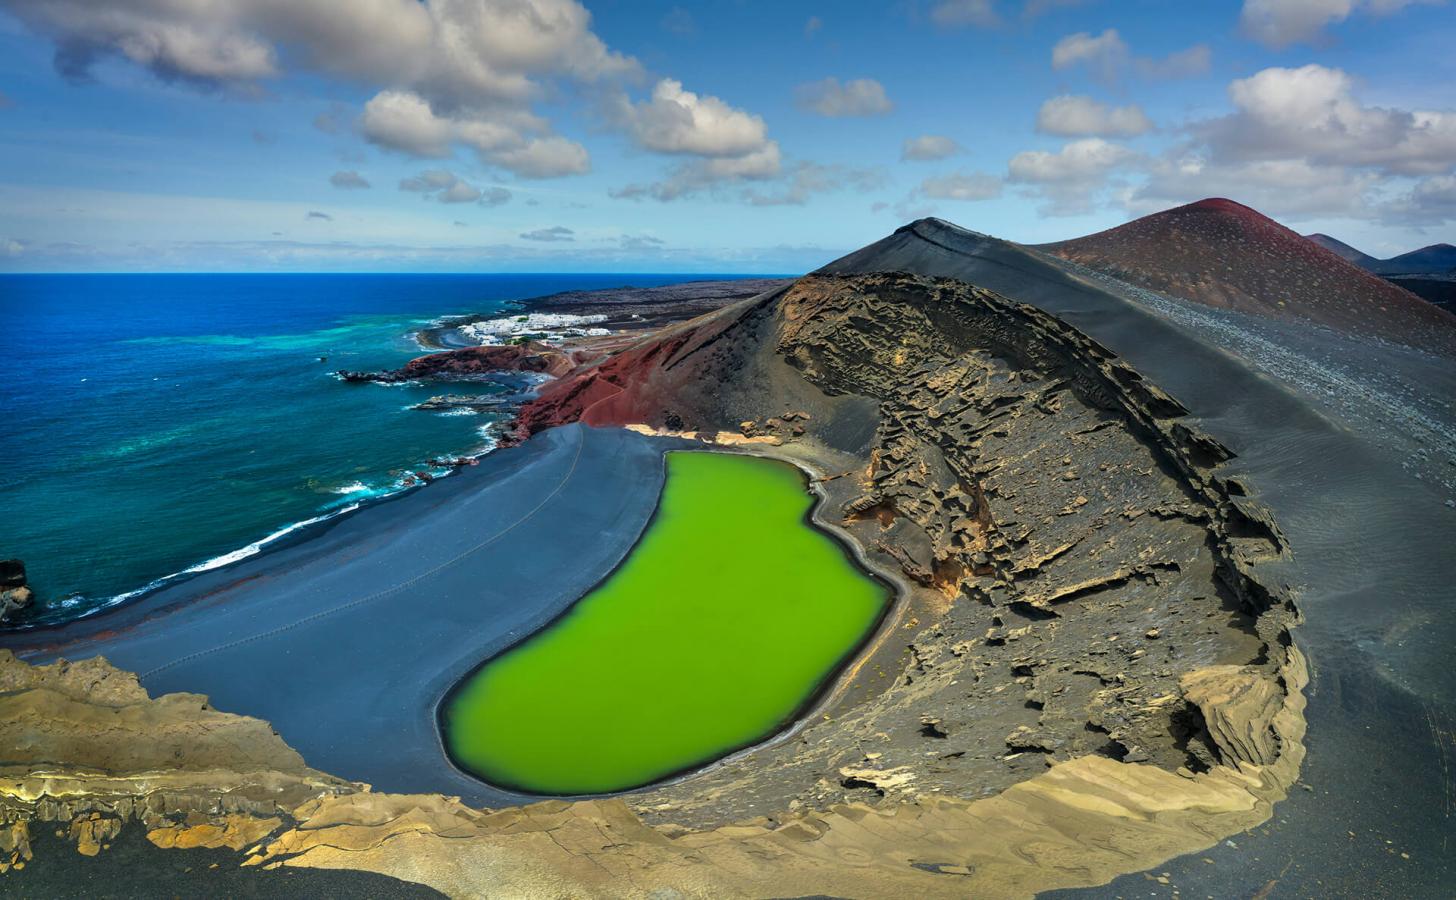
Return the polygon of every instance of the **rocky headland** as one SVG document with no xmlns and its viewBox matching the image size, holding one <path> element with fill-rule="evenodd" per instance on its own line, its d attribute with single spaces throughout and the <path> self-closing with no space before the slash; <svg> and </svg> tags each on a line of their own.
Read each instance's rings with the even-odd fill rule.
<svg viewBox="0 0 1456 900">
<path fill-rule="evenodd" d="M 399 369 L 374 372 L 338 371 L 337 376 L 347 382 L 395 383 L 430 380 L 441 381 L 464 381 L 488 379 L 493 374 L 504 372 L 519 372 L 558 376 L 572 370 L 578 362 L 571 353 L 560 348 L 535 342 L 525 342 L 519 344 L 479 346 L 428 354 L 415 358 Z"/>
</svg>

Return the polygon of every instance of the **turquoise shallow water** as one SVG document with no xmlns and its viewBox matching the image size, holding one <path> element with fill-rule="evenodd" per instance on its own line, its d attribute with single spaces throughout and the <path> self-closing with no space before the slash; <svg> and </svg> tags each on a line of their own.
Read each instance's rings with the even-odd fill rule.
<svg viewBox="0 0 1456 900">
<path fill-rule="evenodd" d="M 410 472 L 426 469 L 429 458 L 488 450 L 493 416 L 437 414 L 407 409 L 431 395 L 462 387 L 347 385 L 332 377 L 333 370 L 392 368 L 423 352 L 407 334 L 435 317 L 503 308 L 507 301 L 565 290 L 672 283 L 683 276 L 625 275 L 87 275 L 83 276 L 0 276 L 0 327 L 8 340 L 0 366 L 0 558 L 21 557 L 41 601 L 21 625 L 63 621 L 98 610 L 175 573 L 236 558 L 294 525 L 397 490 Z M 463 390 L 500 391 L 515 389 L 481 384 Z"/>
</svg>

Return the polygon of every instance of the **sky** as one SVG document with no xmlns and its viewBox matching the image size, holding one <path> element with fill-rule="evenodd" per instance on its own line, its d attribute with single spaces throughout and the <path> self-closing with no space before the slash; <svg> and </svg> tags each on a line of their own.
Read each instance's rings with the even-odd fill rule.
<svg viewBox="0 0 1456 900">
<path fill-rule="evenodd" d="M 0 0 L 0 271 L 386 271 L 803 272 L 927 215 L 1028 244 L 1076 237 L 1205 196 L 1230 196 L 1302 232 L 1324 231 L 1378 257 L 1456 238 L 1456 10 L 1445 0 L 885 0 L 878 2 L 575 0 Z"/>
</svg>

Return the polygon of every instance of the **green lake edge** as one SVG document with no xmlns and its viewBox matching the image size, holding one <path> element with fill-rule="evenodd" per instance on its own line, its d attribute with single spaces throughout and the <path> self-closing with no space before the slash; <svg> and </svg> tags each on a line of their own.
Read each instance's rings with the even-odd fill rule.
<svg viewBox="0 0 1456 900">
<path fill-rule="evenodd" d="M 797 732 L 836 687 L 848 666 L 879 638 L 892 614 L 898 612 L 908 593 L 904 583 L 870 563 L 859 545 L 847 531 L 819 519 L 817 514 L 829 499 L 819 483 L 819 475 L 801 461 L 759 451 L 706 446 L 665 447 L 659 457 L 663 473 L 662 489 L 653 510 L 628 550 L 608 572 L 547 621 L 469 668 L 436 702 L 434 711 L 437 736 L 443 756 L 458 773 L 494 788 L 521 796 L 545 799 L 574 799 L 631 795 L 672 784 L 724 763 L 745 752 L 777 743 Z M 814 501 L 802 517 L 803 524 L 825 535 L 860 573 L 880 586 L 885 598 L 878 616 L 866 629 L 862 637 L 840 657 L 794 710 L 762 735 L 705 760 L 696 762 L 634 787 L 595 793 L 569 794 L 542 792 L 500 781 L 493 781 L 464 766 L 453 754 L 448 737 L 447 712 L 457 694 L 487 666 L 552 627 L 574 611 L 578 604 L 617 574 L 658 519 L 667 480 L 667 458 L 670 453 L 716 453 L 757 458 L 789 465 L 798 471 Z"/>
</svg>

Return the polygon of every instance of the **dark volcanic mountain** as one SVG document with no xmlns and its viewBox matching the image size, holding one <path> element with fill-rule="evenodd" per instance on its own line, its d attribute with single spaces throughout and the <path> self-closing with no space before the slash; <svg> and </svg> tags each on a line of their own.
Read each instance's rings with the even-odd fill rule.
<svg viewBox="0 0 1456 900">
<path fill-rule="evenodd" d="M 1381 261 L 1337 239 L 1322 233 L 1313 233 L 1305 236 L 1309 240 L 1353 263 L 1369 271 L 1375 271 L 1375 268 Z"/>
<path fill-rule="evenodd" d="M 1423 275 L 1456 273 L 1456 246 L 1443 243 L 1429 246 L 1388 259 L 1375 261 L 1371 271 L 1386 275 Z"/>
<path fill-rule="evenodd" d="M 1073 240 L 1044 245 L 1040 249 L 1143 288 L 1212 306 L 1278 319 L 1313 322 L 1361 335 L 1371 334 L 1426 349 L 1456 350 L 1456 318 L 1246 206 L 1218 197 L 1150 215 L 1112 229 Z"/>
</svg>

